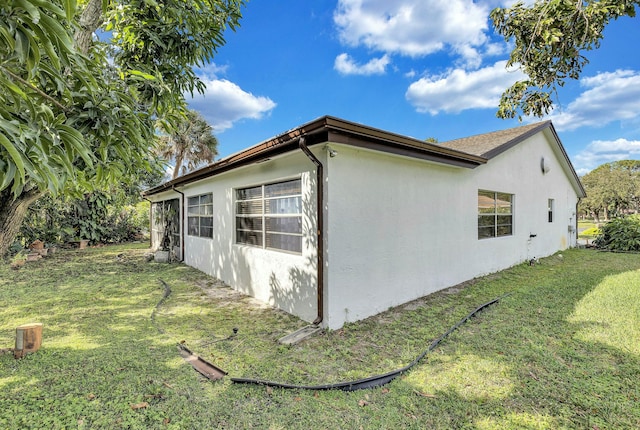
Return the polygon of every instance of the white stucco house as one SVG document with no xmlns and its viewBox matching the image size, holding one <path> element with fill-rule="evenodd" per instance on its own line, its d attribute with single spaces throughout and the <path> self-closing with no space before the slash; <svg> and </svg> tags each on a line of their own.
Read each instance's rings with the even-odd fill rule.
<svg viewBox="0 0 640 430">
<path fill-rule="evenodd" d="M 152 201 L 153 233 L 152 247 L 159 246 L 162 227 L 162 208 L 173 208 L 172 245 L 178 258 L 238 290 L 310 322 L 333 329 L 475 277 L 503 269 L 533 258 L 542 257 L 576 245 L 576 207 L 585 192 L 551 122 L 543 122 L 437 144 L 433 144 L 333 117 L 327 115 L 145 192 L 145 197 Z"/>
</svg>

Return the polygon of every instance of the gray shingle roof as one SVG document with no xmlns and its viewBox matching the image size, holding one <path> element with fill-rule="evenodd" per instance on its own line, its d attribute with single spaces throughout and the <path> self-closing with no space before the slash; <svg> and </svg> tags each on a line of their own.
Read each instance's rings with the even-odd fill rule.
<svg viewBox="0 0 640 430">
<path fill-rule="evenodd" d="M 508 129 L 462 138 L 440 143 L 441 146 L 490 159 L 527 138 L 542 129 L 550 125 L 550 121 L 544 121 Z"/>
</svg>

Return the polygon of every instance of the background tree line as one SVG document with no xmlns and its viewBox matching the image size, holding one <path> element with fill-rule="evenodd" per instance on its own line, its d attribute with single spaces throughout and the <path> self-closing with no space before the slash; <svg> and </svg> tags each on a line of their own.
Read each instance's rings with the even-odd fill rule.
<svg viewBox="0 0 640 430">
<path fill-rule="evenodd" d="M 628 214 L 640 212 L 640 160 L 623 160 L 604 164 L 584 175 L 581 180 L 587 194 L 586 198 L 582 199 L 579 205 L 580 214 L 584 217 L 591 218 L 597 223 Z"/>
</svg>

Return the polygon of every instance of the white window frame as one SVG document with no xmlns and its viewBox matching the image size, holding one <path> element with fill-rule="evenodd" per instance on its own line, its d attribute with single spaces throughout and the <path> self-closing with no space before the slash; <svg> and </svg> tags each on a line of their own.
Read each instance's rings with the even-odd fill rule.
<svg viewBox="0 0 640 430">
<path fill-rule="evenodd" d="M 213 238 L 213 197 L 212 193 L 203 193 L 203 194 L 187 197 L 187 234 L 190 236 L 206 238 Z M 197 225 L 192 224 L 197 218 Z M 196 230 L 194 231 L 194 226 Z"/>
<path fill-rule="evenodd" d="M 514 215 L 515 195 L 509 193 L 478 189 L 478 239 L 485 239 L 508 236 L 514 235 L 514 226 L 515 222 Z M 509 222 L 505 221 L 509 218 Z"/>
<path fill-rule="evenodd" d="M 260 248 L 298 254 L 302 254 L 302 182 L 300 177 L 235 189 L 235 243 L 241 245 L 255 246 Z M 286 190 L 287 185 L 293 185 L 294 191 Z M 278 186 L 283 186 L 284 190 L 278 190 Z"/>
</svg>

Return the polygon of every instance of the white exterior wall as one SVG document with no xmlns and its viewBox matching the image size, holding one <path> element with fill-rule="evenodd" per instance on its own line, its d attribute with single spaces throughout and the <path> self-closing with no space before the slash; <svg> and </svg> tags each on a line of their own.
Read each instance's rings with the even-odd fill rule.
<svg viewBox="0 0 640 430">
<path fill-rule="evenodd" d="M 312 321 L 317 317 L 316 282 L 317 277 L 316 258 L 315 183 L 316 178 L 314 166 L 300 150 L 270 160 L 224 173 L 179 188 L 185 195 L 185 203 L 190 197 L 208 193 L 213 193 L 214 230 L 213 239 L 191 236 L 184 232 L 185 248 L 185 263 L 221 280 L 235 289 L 297 316 L 306 321 Z M 235 243 L 235 189 L 270 183 L 294 178 L 302 178 L 303 224 L 302 254 L 296 254 Z M 187 211 L 185 207 L 183 225 L 187 226 Z"/>
<path fill-rule="evenodd" d="M 576 194 L 556 154 L 560 150 L 550 145 L 543 133 L 539 133 L 474 169 L 453 167 L 334 144 L 329 145 L 338 151 L 336 158 L 326 158 L 325 172 L 327 176 L 326 265 L 325 325 L 335 329 L 348 322 L 362 319 L 411 300 L 484 274 L 495 272 L 534 257 L 546 256 L 575 244 L 576 235 L 569 232 L 569 225 L 575 225 Z M 478 240 L 478 189 L 514 194 L 514 234 L 510 236 Z M 555 202 L 554 222 L 548 223 L 548 201 L 551 197 Z M 550 172 L 543 174 L 540 167 L 541 156 L 549 162 Z"/>
</svg>

